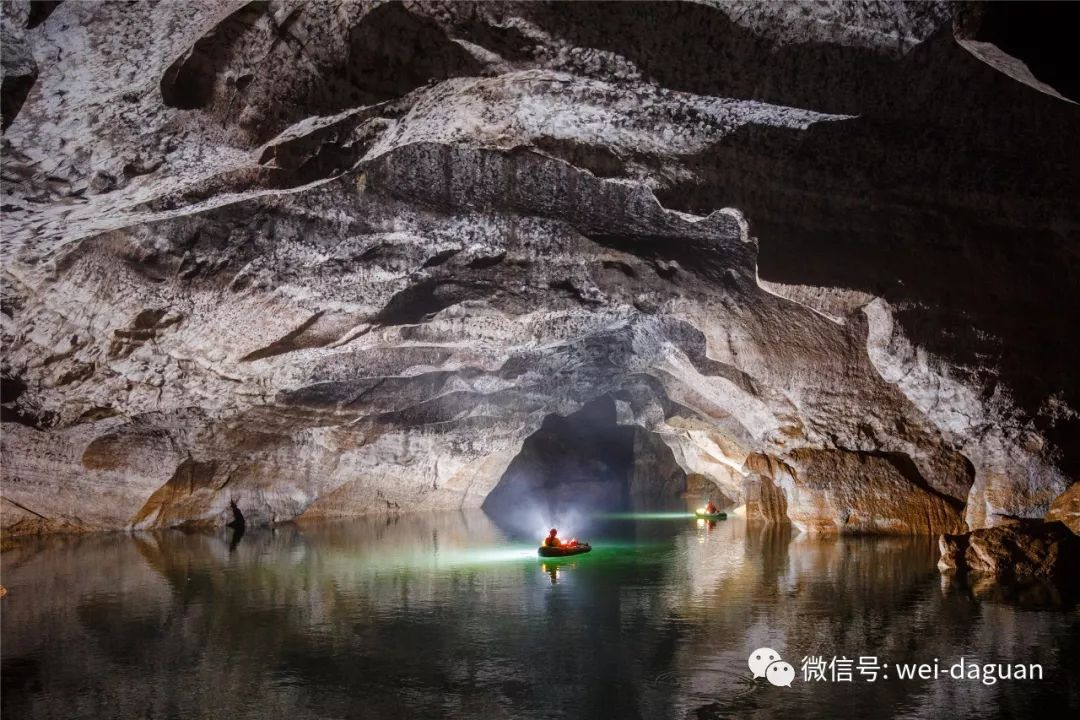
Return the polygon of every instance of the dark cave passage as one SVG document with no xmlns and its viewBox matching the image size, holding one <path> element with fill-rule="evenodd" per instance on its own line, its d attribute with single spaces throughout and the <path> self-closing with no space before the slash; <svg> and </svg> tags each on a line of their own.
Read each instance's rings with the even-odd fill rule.
<svg viewBox="0 0 1080 720">
<path fill-rule="evenodd" d="M 533 525 L 544 525 L 588 514 L 669 505 L 686 489 L 686 475 L 677 464 L 669 448 L 655 435 L 637 427 L 617 424 L 615 403 L 609 396 L 588 402 L 581 410 L 568 416 L 550 415 L 544 421 L 540 429 L 528 438 L 482 507 L 495 517 L 527 517 L 528 531 L 534 531 Z"/>
</svg>

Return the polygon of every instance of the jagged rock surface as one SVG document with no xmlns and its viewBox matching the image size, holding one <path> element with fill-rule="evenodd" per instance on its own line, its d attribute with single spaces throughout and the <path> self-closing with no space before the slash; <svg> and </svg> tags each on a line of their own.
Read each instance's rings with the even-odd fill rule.
<svg viewBox="0 0 1080 720">
<path fill-rule="evenodd" d="M 939 539 L 940 559 L 938 565 L 943 572 L 970 572 L 987 579 L 1006 580 L 1040 579 L 1076 589 L 1080 568 L 1080 538 L 1061 522 L 1030 520 L 1023 521 L 1016 520 L 991 528 L 984 528 L 960 535 L 942 535 Z"/>
<path fill-rule="evenodd" d="M 1080 536 L 1080 484 L 1074 484 L 1053 501 L 1046 516 L 1046 521 L 1055 521 L 1063 523 Z"/>
<path fill-rule="evenodd" d="M 618 422 L 656 435 L 684 471 L 707 476 L 725 496 L 745 502 L 751 488 L 764 516 L 783 512 L 806 529 L 835 532 L 943 532 L 992 525 L 1005 516 L 1042 517 L 1077 469 L 1077 342 L 1059 319 L 1078 315 L 1076 108 L 998 73 L 956 44 L 950 4 L 825 4 L 804 15 L 778 4 L 417 4 L 269 2 L 243 4 L 62 4 L 39 25 L 19 28 L 38 75 L 3 135 L 4 526 L 7 532 L 224 523 L 234 500 L 251 522 L 480 505 L 543 418 L 612 397 Z"/>
</svg>

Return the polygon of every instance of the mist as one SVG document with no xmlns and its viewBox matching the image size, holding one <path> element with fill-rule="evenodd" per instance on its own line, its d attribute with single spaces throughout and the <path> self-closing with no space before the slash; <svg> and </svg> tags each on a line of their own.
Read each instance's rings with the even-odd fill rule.
<svg viewBox="0 0 1080 720">
<path fill-rule="evenodd" d="M 588 533 L 598 528 L 604 515 L 633 509 L 638 499 L 631 494 L 631 478 L 635 468 L 635 432 L 635 428 L 617 425 L 614 402 L 609 398 L 602 398 L 586 404 L 580 411 L 568 416 L 552 415 L 546 418 L 540 429 L 526 440 L 519 455 L 513 460 L 499 483 L 485 501 L 483 508 L 501 528 L 516 539 L 542 540 L 550 528 L 557 528 L 561 538 L 587 539 Z"/>
</svg>

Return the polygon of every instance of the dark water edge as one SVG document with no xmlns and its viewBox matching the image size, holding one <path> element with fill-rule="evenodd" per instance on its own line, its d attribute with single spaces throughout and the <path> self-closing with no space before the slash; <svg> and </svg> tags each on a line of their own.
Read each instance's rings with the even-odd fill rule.
<svg viewBox="0 0 1080 720">
<path fill-rule="evenodd" d="M 942 580 L 934 566 L 937 554 L 932 538 L 814 540 L 779 528 L 750 528 L 737 518 L 708 527 L 687 518 L 618 519 L 590 528 L 594 553 L 553 563 L 537 559 L 534 545 L 509 538 L 491 518 L 479 511 L 248 530 L 237 543 L 233 531 L 193 534 L 178 531 L 41 539 L 3 553 L 0 562 L 8 596 L 0 602 L 1 710 L 4 718 L 558 718 L 891 718 L 1065 718 L 1080 710 L 1080 613 L 1074 608 L 1029 608 L 978 599 Z M 951 679 L 805 682 L 800 671 L 790 688 L 753 680 L 745 661 L 751 649 L 772 646 L 798 670 L 805 656 L 877 656 L 882 663 L 917 662 L 1040 663 L 1045 679 L 983 682 Z"/>
</svg>

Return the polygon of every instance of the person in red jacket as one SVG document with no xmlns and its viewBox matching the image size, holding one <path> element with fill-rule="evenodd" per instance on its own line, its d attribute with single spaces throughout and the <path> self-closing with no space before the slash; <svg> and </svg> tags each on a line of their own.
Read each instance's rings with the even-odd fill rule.
<svg viewBox="0 0 1080 720">
<path fill-rule="evenodd" d="M 557 537 L 557 529 L 551 528 L 548 535 L 544 540 L 542 544 L 546 547 L 575 547 L 578 543 L 576 539 L 572 539 L 568 541 L 564 542 Z"/>
<path fill-rule="evenodd" d="M 705 508 L 705 512 L 708 514 L 715 514 L 719 512 L 718 508 L 710 499 Z"/>
</svg>

